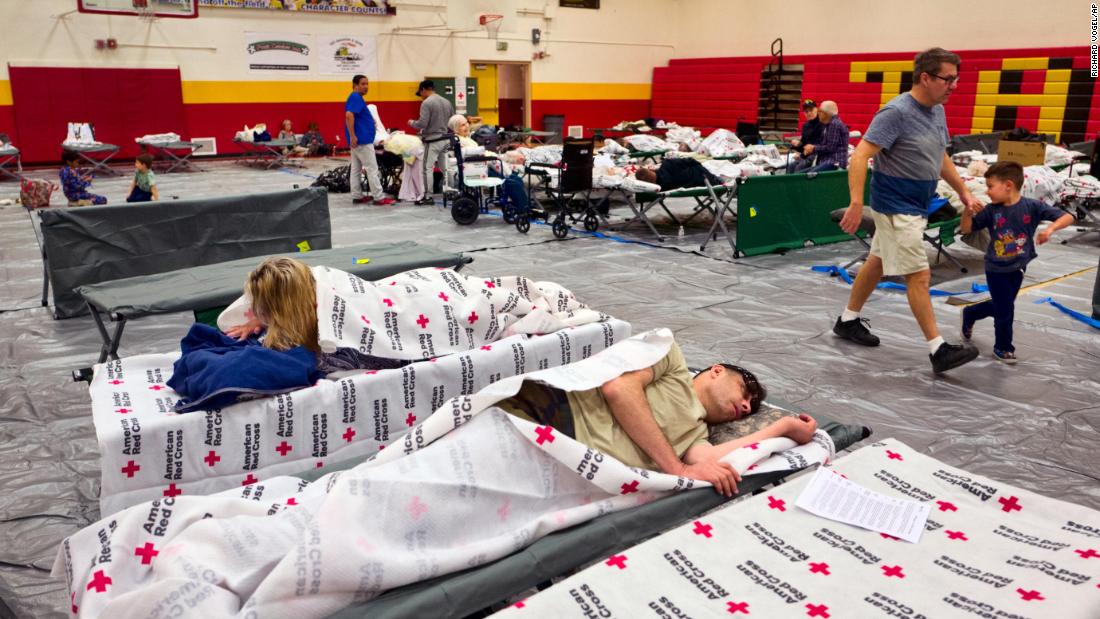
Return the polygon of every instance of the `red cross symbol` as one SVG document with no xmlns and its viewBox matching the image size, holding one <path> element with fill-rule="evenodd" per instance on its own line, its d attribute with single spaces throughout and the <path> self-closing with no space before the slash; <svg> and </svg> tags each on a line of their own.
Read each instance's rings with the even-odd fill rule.
<svg viewBox="0 0 1100 619">
<path fill-rule="evenodd" d="M 727 602 L 727 609 L 729 614 L 735 614 L 739 612 L 746 614 L 750 614 L 748 609 L 750 605 L 746 602 Z"/>
<path fill-rule="evenodd" d="M 634 480 L 628 484 L 621 484 L 621 493 L 619 493 L 623 495 L 630 494 L 636 492 L 639 484 L 638 480 Z"/>
<path fill-rule="evenodd" d="M 375 370 L 364 371 L 364 375 L 374 375 L 378 373 L 378 372 L 379 371 Z"/>
<path fill-rule="evenodd" d="M 468 317 L 467 319 L 470 324 L 471 324 L 475 323 L 478 319 L 479 318 L 476 312 L 472 311 Z"/>
<path fill-rule="evenodd" d="M 416 421 L 417 417 L 410 411 L 407 416 L 405 421 L 408 427 L 413 426 Z"/>
<path fill-rule="evenodd" d="M 396 286 L 397 282 L 395 281 L 391 281 L 389 285 L 392 286 Z"/>
<path fill-rule="evenodd" d="M 71 594 L 71 611 L 74 615 L 78 613 L 79 608 L 78 607 L 75 603 L 75 592 Z"/>
<path fill-rule="evenodd" d="M 393 307 L 393 301 L 388 298 L 384 298 L 383 297 L 382 302 L 389 307 Z"/>
<path fill-rule="evenodd" d="M 170 483 L 169 487 L 163 491 L 163 496 L 168 497 L 174 497 L 182 494 L 182 490 L 178 489 L 174 483 Z"/>
<path fill-rule="evenodd" d="M 345 439 L 345 441 L 350 443 L 353 439 L 356 434 L 355 430 L 349 426 L 341 437 Z"/>
<path fill-rule="evenodd" d="M 697 535 L 702 535 L 707 538 L 711 538 L 712 534 L 711 532 L 713 528 L 711 525 L 702 523 L 699 521 L 695 521 L 694 524 L 695 526 L 693 532 Z"/>
<path fill-rule="evenodd" d="M 95 589 L 97 593 L 105 592 L 108 586 L 113 582 L 111 578 L 105 575 L 103 570 L 99 570 L 94 573 L 93 579 L 88 584 L 86 590 L 90 590 Z"/>
<path fill-rule="evenodd" d="M 957 511 L 957 507 L 953 504 L 949 502 L 945 501 L 936 501 L 938 508 L 941 512 L 951 511 L 953 512 Z"/>
<path fill-rule="evenodd" d="M 1080 558 L 1086 559 L 1100 557 L 1100 553 L 1093 549 L 1081 550 L 1079 549 L 1074 551 L 1082 557 Z"/>
<path fill-rule="evenodd" d="M 222 458 L 217 455 L 215 451 L 212 450 L 202 459 L 211 467 L 215 466 Z"/>
<path fill-rule="evenodd" d="M 903 461 L 903 459 L 901 455 L 892 451 L 888 450 L 886 452 L 889 459 Z"/>
<path fill-rule="evenodd" d="M 116 409 L 116 412 L 123 414 L 128 414 L 126 413 L 132 412 L 133 409 L 123 408 L 118 408 L 120 409 Z"/>
<path fill-rule="evenodd" d="M 525 603 L 526 599 L 518 601 L 513 605 L 516 608 L 521 609 L 525 607 Z"/>
<path fill-rule="evenodd" d="M 284 440 L 280 445 L 275 448 L 276 451 L 280 453 L 281 456 L 285 457 L 287 453 L 294 448 Z"/>
<path fill-rule="evenodd" d="M 323 466 L 323 461 L 319 460 L 318 460 L 315 465 L 315 468 L 322 468 Z"/>
<path fill-rule="evenodd" d="M 759 445 L 758 441 L 757 443 L 753 443 L 748 445 L 745 446 L 750 449 L 757 450 L 759 446 Z"/>
<path fill-rule="evenodd" d="M 495 288 L 495 284 L 490 280 L 485 280 L 484 283 L 487 288 Z"/>
<path fill-rule="evenodd" d="M 1023 601 L 1044 600 L 1046 599 L 1042 596 L 1040 592 L 1034 590 L 1026 591 L 1019 587 L 1016 591 L 1021 597 Z"/>
<path fill-rule="evenodd" d="M 159 391 L 163 389 L 164 389 L 164 387 L 160 385 L 153 385 L 148 388 L 155 391 Z"/>
<path fill-rule="evenodd" d="M 247 486 L 258 482 L 259 480 L 254 477 L 250 472 L 249 474 L 242 482 L 241 486 Z"/>
<path fill-rule="evenodd" d="M 126 474 L 128 478 L 132 478 L 134 476 L 135 472 L 141 469 L 140 465 L 137 465 L 133 460 L 129 460 L 127 465 L 121 469 L 121 472 Z"/>
<path fill-rule="evenodd" d="M 613 555 L 609 557 L 605 563 L 605 565 L 617 567 L 621 570 L 626 568 L 626 563 L 627 557 L 624 555 Z"/>
<path fill-rule="evenodd" d="M 901 566 L 880 566 L 883 571 L 885 577 L 893 577 L 904 578 L 906 577 L 902 570 Z"/>
<path fill-rule="evenodd" d="M 754 465 L 750 465 L 747 470 L 750 471 L 754 470 L 754 469 L 758 468 L 758 465 L 756 464 L 752 464 Z"/>
<path fill-rule="evenodd" d="M 554 442 L 555 438 L 553 435 L 553 428 L 550 426 L 538 426 L 535 431 L 537 436 L 536 441 L 537 445 L 541 445 L 545 442 Z"/>
<path fill-rule="evenodd" d="M 880 536 L 885 539 L 897 541 L 899 538 L 888 534 L 882 533 L 880 533 Z"/>
<path fill-rule="evenodd" d="M 422 515 L 428 510 L 428 507 L 419 500 L 419 497 L 414 497 L 407 507 L 407 510 L 414 520 L 419 520 Z"/>
<path fill-rule="evenodd" d="M 146 565 L 150 564 L 153 558 L 160 553 L 155 549 L 154 544 L 150 542 L 146 542 L 144 546 L 135 548 L 135 556 L 142 556 L 141 565 Z"/>
<path fill-rule="evenodd" d="M 420 314 L 416 322 L 424 330 L 428 324 L 431 321 L 422 314 Z"/>
<path fill-rule="evenodd" d="M 809 563 L 811 573 L 821 573 L 827 575 L 832 575 L 829 571 L 829 565 L 824 562 L 819 563 Z"/>
<path fill-rule="evenodd" d="M 956 540 L 969 541 L 964 532 L 958 531 L 944 530 L 949 539 Z"/>
<path fill-rule="evenodd" d="M 294 506 L 299 505 L 294 497 L 290 497 L 286 502 L 287 507 L 288 506 Z"/>
<path fill-rule="evenodd" d="M 372 322 L 368 319 L 367 319 L 365 315 L 361 315 L 360 317 L 363 322 L 368 325 L 372 324 L 370 323 Z"/>
<path fill-rule="evenodd" d="M 118 385 L 123 384 L 124 381 L 117 379 L 113 379 L 115 380 L 108 381 L 108 383 L 114 385 Z"/>
<path fill-rule="evenodd" d="M 769 504 L 769 509 L 776 509 L 785 512 L 786 510 L 785 505 L 785 501 L 781 499 L 777 499 L 770 495 L 767 497 Z"/>
<path fill-rule="evenodd" d="M 488 351 L 491 350 L 491 346 L 489 345 L 484 345 L 480 347 L 480 350 Z"/>
<path fill-rule="evenodd" d="M 821 617 L 825 619 L 829 619 L 828 607 L 825 605 L 806 604 L 807 612 L 807 616 L 812 617 Z"/>
<path fill-rule="evenodd" d="M 1007 499 L 1001 496 L 998 500 L 1002 505 L 1002 511 L 1007 512 L 1018 511 L 1022 510 L 1018 503 L 1018 497 L 1012 496 Z"/>
<path fill-rule="evenodd" d="M 448 296 L 443 292 L 440 292 L 438 296 L 439 298 L 445 302 L 448 302 L 449 300 Z"/>
</svg>

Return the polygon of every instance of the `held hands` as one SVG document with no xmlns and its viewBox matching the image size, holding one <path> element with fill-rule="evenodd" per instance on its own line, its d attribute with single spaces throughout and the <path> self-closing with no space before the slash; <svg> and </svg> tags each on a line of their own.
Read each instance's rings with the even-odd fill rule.
<svg viewBox="0 0 1100 619">
<path fill-rule="evenodd" d="M 862 203 L 856 202 L 851 202 L 844 215 L 840 223 L 841 230 L 849 234 L 853 234 L 857 231 L 862 220 L 862 211 L 863 207 Z"/>
<path fill-rule="evenodd" d="M 682 477 L 708 482 L 714 486 L 716 492 L 727 497 L 733 496 L 737 491 L 737 484 L 742 478 L 729 463 L 718 461 L 705 461 L 689 465 L 685 464 L 679 474 Z"/>
<path fill-rule="evenodd" d="M 967 212 L 972 216 L 977 214 L 984 210 L 984 205 L 976 198 L 968 192 L 966 192 L 960 196 L 960 200 L 965 207 Z"/>
<path fill-rule="evenodd" d="M 786 417 L 783 419 L 784 427 L 784 436 L 790 438 L 799 444 L 804 444 L 810 441 L 817 427 L 817 423 L 815 419 L 805 414 L 801 414 L 797 417 Z"/>
</svg>

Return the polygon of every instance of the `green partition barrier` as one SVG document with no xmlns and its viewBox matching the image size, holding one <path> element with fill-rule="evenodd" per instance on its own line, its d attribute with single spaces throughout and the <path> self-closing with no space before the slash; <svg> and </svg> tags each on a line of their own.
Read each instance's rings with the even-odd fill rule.
<svg viewBox="0 0 1100 619">
<path fill-rule="evenodd" d="M 784 249 L 802 248 L 808 240 L 817 245 L 851 240 L 830 217 L 830 212 L 849 205 L 848 177 L 846 169 L 812 175 L 802 174 L 750 177 L 738 188 L 737 205 L 737 248 L 746 256 L 757 255 Z M 864 203 L 868 204 L 871 171 L 865 186 Z"/>
</svg>

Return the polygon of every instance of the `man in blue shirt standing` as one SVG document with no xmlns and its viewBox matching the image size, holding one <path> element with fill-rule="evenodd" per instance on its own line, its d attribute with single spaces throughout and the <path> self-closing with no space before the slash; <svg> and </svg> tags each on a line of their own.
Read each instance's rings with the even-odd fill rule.
<svg viewBox="0 0 1100 619">
<path fill-rule="evenodd" d="M 923 244 L 929 205 L 939 178 L 943 178 L 958 194 L 965 208 L 977 208 L 980 204 L 965 186 L 945 150 L 949 138 L 943 106 L 958 85 L 960 58 L 955 54 L 941 48 L 932 48 L 915 56 L 912 89 L 892 99 L 876 113 L 864 137 L 852 155 L 849 170 L 850 203 L 840 225 L 850 235 L 857 230 L 862 219 L 863 199 L 869 159 L 874 158 L 874 171 L 871 183 L 871 204 L 876 230 L 868 258 L 854 282 L 846 308 L 832 329 L 839 336 L 865 346 L 878 346 L 879 338 L 871 333 L 860 316 L 861 309 L 883 276 L 904 276 L 909 305 L 927 341 L 934 372 L 940 373 L 962 365 L 977 357 L 979 351 L 971 345 L 946 344 L 939 332 L 929 293 L 930 270 Z"/>
<path fill-rule="evenodd" d="M 385 197 L 382 187 L 374 147 L 376 129 L 374 119 L 364 99 L 369 87 L 369 79 L 363 75 L 355 75 L 352 80 L 353 88 L 346 101 L 345 108 L 345 134 L 350 146 L 351 164 L 349 181 L 353 203 L 367 203 L 373 201 L 376 205 L 383 206 L 394 203 L 394 199 Z M 368 183 L 371 194 L 370 198 L 363 198 L 362 181 L 362 173 L 365 165 Z"/>
</svg>

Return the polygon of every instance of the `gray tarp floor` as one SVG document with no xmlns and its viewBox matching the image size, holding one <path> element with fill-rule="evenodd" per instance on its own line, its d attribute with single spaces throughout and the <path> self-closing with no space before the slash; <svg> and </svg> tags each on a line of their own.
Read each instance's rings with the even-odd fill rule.
<svg viewBox="0 0 1100 619">
<path fill-rule="evenodd" d="M 548 226 L 535 225 L 525 237 L 494 216 L 482 216 L 474 226 L 460 227 L 439 207 L 352 205 L 348 194 L 330 196 L 334 246 L 409 239 L 448 251 L 473 252 L 469 272 L 491 276 L 515 274 L 558 282 L 572 289 L 583 302 L 632 323 L 636 332 L 659 327 L 670 327 L 694 366 L 728 359 L 754 369 L 777 397 L 845 422 L 873 427 L 877 437 L 894 437 L 949 464 L 1067 501 L 1100 509 L 1100 449 L 1100 332 L 1070 319 L 1050 306 L 1032 302 L 1047 295 L 1087 314 L 1098 254 L 1096 234 L 1074 246 L 1047 244 L 1028 272 L 1024 286 L 1082 272 L 1022 293 L 1017 303 L 1016 341 L 1021 362 L 1012 368 L 991 359 L 992 323 L 978 325 L 975 339 L 984 354 L 976 361 L 941 378 L 931 374 L 927 351 L 902 293 L 877 291 L 863 311 L 883 345 L 868 350 L 834 338 L 830 330 L 848 295 L 845 283 L 810 270 L 813 264 L 842 264 L 861 250 L 852 242 L 732 261 L 724 238 L 707 247 L 706 256 L 694 253 L 706 230 L 695 229 L 659 248 L 640 225 L 617 236 L 646 243 L 624 243 L 572 232 L 566 241 L 555 241 Z M 99 456 L 85 384 L 71 382 L 70 371 L 94 363 L 100 344 L 90 317 L 56 321 L 39 303 L 42 262 L 26 212 L 19 206 L 0 207 L 0 465 L 0 596 L 16 617 L 66 617 L 69 605 L 63 582 L 48 575 L 61 539 L 98 519 Z M 222 162 L 203 162 L 206 172 L 158 175 L 163 199 L 281 190 L 311 183 L 311 176 L 337 164 L 312 160 L 306 168 L 260 171 Z M 190 313 L 138 319 L 127 326 L 121 355 L 172 351 L 192 321 Z M 955 292 L 983 279 L 980 253 L 962 247 L 969 277 L 945 263 L 933 269 L 934 285 Z M 941 328 L 949 341 L 958 341 L 959 307 L 934 299 Z M 123 201 L 130 177 L 96 179 L 94 188 L 115 203 Z M 0 183 L 0 199 L 17 197 L 16 183 Z M 56 179 L 55 169 L 31 175 Z M 677 212 L 691 212 L 687 203 L 674 206 Z M 622 220 L 625 206 L 612 212 Z"/>
</svg>

